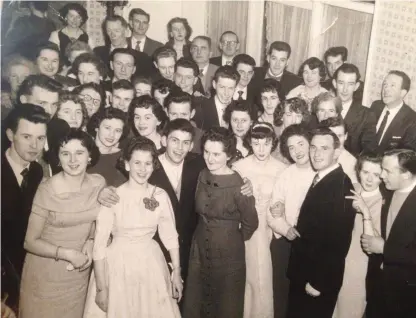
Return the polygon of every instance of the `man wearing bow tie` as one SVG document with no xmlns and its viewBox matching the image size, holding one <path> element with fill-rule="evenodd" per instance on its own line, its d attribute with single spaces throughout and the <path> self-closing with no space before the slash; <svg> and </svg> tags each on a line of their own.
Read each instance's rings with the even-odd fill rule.
<svg viewBox="0 0 416 318">
<path fill-rule="evenodd" d="M 223 66 L 227 65 L 231 66 L 234 58 L 239 50 L 240 45 L 239 40 L 237 34 L 232 31 L 226 31 L 221 35 L 218 47 L 222 54 L 221 56 L 214 57 L 210 59 L 210 63 L 219 66 Z"/>
</svg>

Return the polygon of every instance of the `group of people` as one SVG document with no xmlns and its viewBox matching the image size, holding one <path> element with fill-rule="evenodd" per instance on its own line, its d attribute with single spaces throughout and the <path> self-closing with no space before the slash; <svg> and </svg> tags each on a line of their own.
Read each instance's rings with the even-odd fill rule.
<svg viewBox="0 0 416 318">
<path fill-rule="evenodd" d="M 322 58 L 312 57 L 303 62 L 297 75 L 286 70 L 292 51 L 289 44 L 278 40 L 269 45 L 265 66 L 257 66 L 253 57 L 240 52 L 239 37 L 232 31 L 223 32 L 219 40 L 220 57 L 211 57 L 213 41 L 203 34 L 190 39 L 193 31 L 185 18 L 173 18 L 167 25 L 169 40 L 165 45 L 146 36 L 151 16 L 141 9 L 131 9 L 128 21 L 117 15 L 103 19 L 107 45 L 90 49 L 88 35 L 81 29 L 89 16 L 83 6 L 70 2 L 60 10 L 65 26 L 57 31 L 46 17 L 47 2 L 30 2 L 31 13 L 7 33 L 11 42 L 3 67 L 2 116 L 2 317 L 83 318 L 122 317 L 305 318 L 408 318 L 416 316 L 416 196 L 416 113 L 403 101 L 412 83 L 407 73 L 392 69 L 384 80 L 380 99 L 368 108 L 362 105 L 363 85 L 358 68 L 349 62 L 346 47 L 330 47 Z M 21 30 L 19 26 L 32 24 L 40 27 Z"/>
</svg>

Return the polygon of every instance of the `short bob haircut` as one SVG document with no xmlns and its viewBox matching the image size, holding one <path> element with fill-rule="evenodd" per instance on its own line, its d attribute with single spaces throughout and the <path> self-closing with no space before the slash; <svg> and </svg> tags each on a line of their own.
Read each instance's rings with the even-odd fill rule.
<svg viewBox="0 0 416 318">
<path fill-rule="evenodd" d="M 264 112 L 264 108 L 262 104 L 262 99 L 261 101 L 262 94 L 267 92 L 276 93 L 279 99 L 280 103 L 284 102 L 285 98 L 284 93 L 283 95 L 282 88 L 280 82 L 274 79 L 270 78 L 263 80 L 263 84 L 260 89 L 257 100 L 257 105 L 259 105 L 261 109 L 261 112 Z"/>
<path fill-rule="evenodd" d="M 157 128 L 158 132 L 162 131 L 168 119 L 167 115 L 161 106 L 156 99 L 148 95 L 144 95 L 139 97 L 134 97 L 129 107 L 128 112 L 128 122 L 129 126 L 133 131 L 135 135 L 140 135 L 136 128 L 134 124 L 134 117 L 136 108 L 140 108 L 151 109 L 156 118 L 160 121 L 160 125 Z"/>
<path fill-rule="evenodd" d="M 13 133 L 17 133 L 18 126 L 21 119 L 24 119 L 32 123 L 38 124 L 38 123 L 47 125 L 51 117 L 45 111 L 42 107 L 36 105 L 30 104 L 19 104 L 14 108 L 12 109 L 7 117 L 4 121 L 5 129 L 10 129 Z"/>
<path fill-rule="evenodd" d="M 173 18 L 168 22 L 167 27 L 168 39 L 171 41 L 173 41 L 173 37 L 169 34 L 172 32 L 173 24 L 176 23 L 181 23 L 183 24 L 186 31 L 186 33 L 185 38 L 187 42 L 191 36 L 193 31 L 186 18 L 176 17 L 174 18 Z"/>
<path fill-rule="evenodd" d="M 119 141 L 123 140 L 128 136 L 129 130 L 127 123 L 127 117 L 126 113 L 121 110 L 112 107 L 108 107 L 101 110 L 94 114 L 89 121 L 87 125 L 87 132 L 92 136 L 96 136 L 97 132 L 96 129 L 100 129 L 99 128 L 102 122 L 107 119 L 109 120 L 113 119 L 117 119 L 123 122 L 123 130 Z"/>
<path fill-rule="evenodd" d="M 359 176 L 359 174 L 363 166 L 364 162 L 371 162 L 375 164 L 381 165 L 383 157 L 383 155 L 381 154 L 370 152 L 363 152 L 358 156 L 357 161 L 355 167 L 356 175 L 357 173 L 357 178 L 360 179 Z"/>
<path fill-rule="evenodd" d="M 303 79 L 303 73 L 306 65 L 307 66 L 308 66 L 310 70 L 313 70 L 317 68 L 319 69 L 320 82 L 324 80 L 326 76 L 326 69 L 325 64 L 321 60 L 316 57 L 311 57 L 304 61 L 301 65 L 299 69 L 298 76 Z"/>
<path fill-rule="evenodd" d="M 81 125 L 79 129 L 81 129 L 85 127 L 87 123 L 88 119 L 88 114 L 87 109 L 83 100 L 83 99 L 73 92 L 69 92 L 65 91 L 61 93 L 59 97 L 57 109 L 55 113 L 55 117 L 57 117 L 60 110 L 63 104 L 69 101 L 72 101 L 73 103 L 81 105 L 82 115 L 83 113 L 83 119 Z"/>
<path fill-rule="evenodd" d="M 299 124 L 295 124 L 288 127 L 283 131 L 280 137 L 280 151 L 284 158 L 286 158 L 289 162 L 293 164 L 295 162 L 291 156 L 289 150 L 288 143 L 287 145 L 289 137 L 298 136 L 303 137 L 309 144 L 311 140 L 311 134 L 307 126 L 303 123 Z"/>
<path fill-rule="evenodd" d="M 285 100 L 279 104 L 277 106 L 274 113 L 274 125 L 278 127 L 282 125 L 283 123 L 283 117 L 285 112 L 285 108 L 288 107 L 289 111 L 297 113 L 302 115 L 302 122 L 308 122 L 309 120 L 310 114 L 309 112 L 307 103 L 302 99 L 298 97 L 296 97 Z"/>
<path fill-rule="evenodd" d="M 312 100 L 311 107 L 311 113 L 316 115 L 317 114 L 319 105 L 324 102 L 333 101 L 335 106 L 335 108 L 337 115 L 340 115 L 342 111 L 342 103 L 341 99 L 337 96 L 336 96 L 331 92 L 324 92 L 319 94 Z"/>
<path fill-rule="evenodd" d="M 230 126 L 231 121 L 231 117 L 232 113 L 236 111 L 245 112 L 249 115 L 250 119 L 254 122 L 257 118 L 257 114 L 255 109 L 254 108 L 249 102 L 245 101 L 234 101 L 229 105 L 227 106 L 224 112 L 223 116 L 223 120 L 227 123 L 229 124 L 229 129 L 231 129 L 231 124 Z"/>
<path fill-rule="evenodd" d="M 269 123 L 262 122 L 260 123 L 254 123 L 249 132 L 250 136 L 250 145 L 253 138 L 254 139 L 271 139 L 272 141 L 272 147 L 271 152 L 273 152 L 276 148 L 278 144 L 278 139 L 275 133 L 273 126 Z"/>
<path fill-rule="evenodd" d="M 135 151 L 149 151 L 152 157 L 153 169 L 157 169 L 159 165 L 158 158 L 158 153 L 155 144 L 149 139 L 145 137 L 139 136 L 137 136 L 130 139 L 123 149 L 122 155 L 122 159 L 126 162 L 130 161 Z"/>
<path fill-rule="evenodd" d="M 234 157 L 236 153 L 236 140 L 233 133 L 227 129 L 223 127 L 212 127 L 204 133 L 201 139 L 201 152 L 204 153 L 205 145 L 207 141 L 216 142 L 220 142 L 223 146 L 223 150 L 230 159 Z"/>
<path fill-rule="evenodd" d="M 399 166 L 400 170 L 402 173 L 409 172 L 413 175 L 416 175 L 416 153 L 414 150 L 408 149 L 392 149 L 392 150 L 385 151 L 384 156 L 397 156 Z"/>
<path fill-rule="evenodd" d="M 37 70 L 35 65 L 33 62 L 26 58 L 18 54 L 13 54 L 4 59 L 3 64 L 4 65 L 2 71 L 2 79 L 9 83 L 10 77 L 11 68 L 17 66 L 24 66 L 28 68 L 30 72 L 30 75 L 37 74 Z"/>
<path fill-rule="evenodd" d="M 106 77 L 108 72 L 107 67 L 103 61 L 93 53 L 84 53 L 80 55 L 73 61 L 72 68 L 74 74 L 77 76 L 80 65 L 84 63 L 88 63 L 94 65 L 97 70 L 102 78 L 103 78 L 103 81 Z"/>
<path fill-rule="evenodd" d="M 213 80 L 217 83 L 220 77 L 221 78 L 227 78 L 235 81 L 236 83 L 237 84 L 240 80 L 240 75 L 232 66 L 227 65 L 219 67 L 215 73 Z"/>
<path fill-rule="evenodd" d="M 167 137 L 174 131 L 180 131 L 185 132 L 191 134 L 192 138 L 191 142 L 192 141 L 195 135 L 195 129 L 192 124 L 188 120 L 181 118 L 177 118 L 167 123 L 163 132 L 163 135 Z"/>
<path fill-rule="evenodd" d="M 82 129 L 77 129 L 71 128 L 67 134 L 59 139 L 55 147 L 51 148 L 51 154 L 57 158 L 59 158 L 59 152 L 61 148 L 66 144 L 72 140 L 79 140 L 81 143 L 87 150 L 91 159 L 89 163 L 87 168 L 94 166 L 98 162 L 100 155 L 99 149 L 96 145 L 94 140 L 88 133 L 81 130 Z"/>
<path fill-rule="evenodd" d="M 83 90 L 86 89 L 91 89 L 95 91 L 99 94 L 101 99 L 101 103 L 99 107 L 99 111 L 100 110 L 105 108 L 106 99 L 106 95 L 105 91 L 102 86 L 102 85 L 96 83 L 90 82 L 92 83 L 83 84 L 76 87 L 71 92 L 77 95 L 80 95 Z"/>
<path fill-rule="evenodd" d="M 61 19 L 65 22 L 67 21 L 65 20 L 69 11 L 72 10 L 76 11 L 80 16 L 82 20 L 81 25 L 81 26 L 85 24 L 88 19 L 88 14 L 86 9 L 81 5 L 77 3 L 69 3 L 67 4 L 59 10 L 59 12 Z"/>
</svg>

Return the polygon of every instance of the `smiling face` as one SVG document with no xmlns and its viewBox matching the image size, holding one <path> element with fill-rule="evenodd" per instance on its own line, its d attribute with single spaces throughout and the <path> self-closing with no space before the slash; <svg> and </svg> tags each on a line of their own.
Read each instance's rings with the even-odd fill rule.
<svg viewBox="0 0 416 318">
<path fill-rule="evenodd" d="M 227 155 L 224 151 L 223 143 L 216 141 L 207 140 L 204 146 L 203 156 L 206 163 L 207 167 L 211 173 L 215 173 L 220 171 L 226 166 L 228 159 Z"/>
<path fill-rule="evenodd" d="M 382 99 L 384 103 L 388 106 L 395 106 L 399 105 L 402 101 L 407 92 L 406 90 L 402 89 L 403 80 L 400 76 L 393 74 L 389 74 L 385 79 L 383 83 L 382 90 Z"/>
<path fill-rule="evenodd" d="M 272 150 L 273 144 L 272 138 L 254 139 L 252 137 L 251 142 L 251 146 L 255 157 L 260 161 L 264 161 L 269 159 Z"/>
<path fill-rule="evenodd" d="M 81 141 L 76 139 L 72 139 L 60 147 L 59 152 L 59 160 L 63 170 L 65 174 L 72 176 L 78 176 L 84 174 L 88 165 L 89 155 L 87 148 L 82 145 Z"/>
<path fill-rule="evenodd" d="M 261 92 L 261 97 L 262 105 L 266 114 L 269 115 L 273 115 L 275 110 L 277 106 L 280 102 L 277 92 L 263 92 L 262 94 Z"/>
<path fill-rule="evenodd" d="M 113 91 L 112 98 L 112 103 L 113 107 L 122 110 L 123 112 L 127 112 L 131 102 L 133 99 L 135 94 L 134 90 L 117 89 Z"/>
<path fill-rule="evenodd" d="M 90 117 L 97 112 L 100 107 L 101 103 L 101 95 L 95 90 L 91 88 L 86 88 L 81 91 L 79 95 L 84 101 L 84 103 L 87 109 L 88 115 Z"/>
<path fill-rule="evenodd" d="M 110 119 L 105 119 L 100 123 L 99 128 L 96 129 L 97 134 L 95 139 L 98 139 L 99 143 L 109 148 L 114 147 L 119 141 L 122 135 L 123 131 L 124 124 L 122 120 L 114 118 Z"/>
<path fill-rule="evenodd" d="M 310 155 L 311 163 L 313 167 L 316 171 L 321 171 L 327 168 L 336 163 L 337 158 L 338 159 L 340 151 L 334 148 L 334 141 L 332 135 L 317 135 L 312 138 L 310 146 Z"/>
<path fill-rule="evenodd" d="M 145 35 L 149 27 L 149 20 L 147 17 L 147 16 L 140 14 L 134 14 L 132 18 L 132 20 L 130 20 L 130 25 L 132 28 L 132 32 L 138 35 Z"/>
<path fill-rule="evenodd" d="M 82 18 L 76 10 L 69 10 L 67 15 L 66 18 L 67 23 L 70 27 L 74 28 L 78 28 L 81 26 L 82 22 Z"/>
<path fill-rule="evenodd" d="M 236 136 L 242 138 L 246 135 L 251 126 L 252 122 L 250 116 L 247 112 L 243 111 L 233 111 L 231 114 L 230 123 L 232 130 L 235 135 Z"/>
<path fill-rule="evenodd" d="M 267 60 L 269 64 L 269 69 L 271 73 L 275 76 L 278 76 L 283 73 L 283 72 L 288 64 L 288 52 L 282 51 L 272 50 L 271 54 L 267 56 Z"/>
<path fill-rule="evenodd" d="M 364 161 L 358 175 L 362 188 L 366 191 L 369 192 L 376 190 L 379 186 L 381 182 L 382 181 L 380 177 L 381 175 L 382 169 L 380 164 L 369 161 Z"/>
<path fill-rule="evenodd" d="M 67 101 L 63 103 L 62 103 L 58 112 L 57 113 L 57 117 L 66 121 L 71 128 L 74 128 L 79 129 L 81 126 L 83 122 L 83 115 L 82 108 L 81 104 L 78 104 L 72 101 Z"/>
<path fill-rule="evenodd" d="M 192 135 L 186 131 L 176 130 L 171 132 L 168 136 L 162 138 L 166 138 L 166 155 L 169 160 L 175 164 L 178 164 L 182 163 L 186 155 L 189 153 L 193 146 Z"/>
<path fill-rule="evenodd" d="M 152 154 L 148 151 L 140 150 L 135 150 L 132 154 L 130 160 L 125 162 L 126 170 L 129 171 L 129 179 L 134 181 L 138 184 L 142 185 L 146 184 L 152 173 L 154 169 L 153 162 Z"/>
<path fill-rule="evenodd" d="M 59 58 L 59 54 L 55 50 L 47 49 L 43 49 L 36 60 L 36 64 L 38 68 L 40 73 L 50 77 L 52 77 L 56 75 L 59 69 L 59 65 L 60 61 Z"/>
<path fill-rule="evenodd" d="M 240 45 L 238 42 L 237 36 L 231 33 L 227 33 L 222 36 L 221 42 L 219 43 L 219 47 L 222 52 L 224 56 L 230 57 L 230 58 L 235 56 L 237 51 L 238 51 Z"/>
<path fill-rule="evenodd" d="M 196 83 L 198 78 L 194 75 L 194 72 L 192 68 L 187 68 L 180 66 L 178 66 L 176 72 L 175 71 L 174 81 L 177 86 L 178 86 L 185 92 L 192 95 L 193 93 L 193 88 Z"/>
<path fill-rule="evenodd" d="M 303 74 L 303 78 L 304 82 L 307 87 L 312 88 L 316 87 L 320 83 L 320 79 L 319 68 L 316 68 L 311 70 L 308 65 L 305 65 L 304 67 Z"/>
<path fill-rule="evenodd" d="M 120 21 L 107 21 L 106 26 L 106 32 L 112 44 L 117 44 L 123 41 L 126 37 L 126 29 L 125 29 Z"/>
<path fill-rule="evenodd" d="M 213 86 L 216 91 L 216 95 L 221 103 L 225 105 L 226 105 L 230 104 L 237 84 L 235 80 L 228 78 L 219 77 L 218 82 L 213 81 Z"/>
<path fill-rule="evenodd" d="M 134 111 L 134 125 L 140 135 L 146 137 L 151 135 L 155 133 L 157 129 L 157 126 L 160 125 L 160 121 L 157 118 L 153 113 L 151 108 L 136 108 Z"/>
<path fill-rule="evenodd" d="M 289 152 L 290 155 L 292 159 L 297 165 L 301 166 L 307 164 L 309 161 L 309 141 L 303 136 L 298 135 L 294 135 L 294 136 L 289 137 L 287 141 L 287 145 Z"/>
</svg>

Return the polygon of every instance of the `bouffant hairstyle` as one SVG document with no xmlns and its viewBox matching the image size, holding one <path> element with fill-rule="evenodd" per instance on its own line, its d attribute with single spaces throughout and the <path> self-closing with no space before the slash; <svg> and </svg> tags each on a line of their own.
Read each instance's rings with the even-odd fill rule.
<svg viewBox="0 0 416 318">
<path fill-rule="evenodd" d="M 326 68 L 324 62 L 319 59 L 316 57 L 312 57 L 310 58 L 309 58 L 302 63 L 299 69 L 298 76 L 301 78 L 303 78 L 303 73 L 306 65 L 307 66 L 308 66 L 310 70 L 312 70 L 318 68 L 319 70 L 319 74 L 322 82 L 325 79 L 326 75 Z"/>
<path fill-rule="evenodd" d="M 371 162 L 375 164 L 381 165 L 383 157 L 383 155 L 381 154 L 370 152 L 363 152 L 358 156 L 357 161 L 355 167 L 355 169 L 358 179 L 360 179 L 359 176 L 361 170 L 363 166 L 364 162 Z"/>
<path fill-rule="evenodd" d="M 87 132 L 92 136 L 96 136 L 97 132 L 96 131 L 100 126 L 102 122 L 107 119 L 109 120 L 113 119 L 117 119 L 123 122 L 123 130 L 119 141 L 123 140 L 128 136 L 129 130 L 127 123 L 127 117 L 126 113 L 121 110 L 112 107 L 108 107 L 101 110 L 94 114 L 90 119 L 87 126 Z"/>
<path fill-rule="evenodd" d="M 319 94 L 312 100 L 311 107 L 311 113 L 316 115 L 318 111 L 318 107 L 322 102 L 333 101 L 335 106 L 335 109 L 337 113 L 337 115 L 340 115 L 342 110 L 342 103 L 341 99 L 337 96 L 333 95 L 335 94 L 331 92 L 324 92 Z"/>
<path fill-rule="evenodd" d="M 69 11 L 72 10 L 76 11 L 80 16 L 82 20 L 81 25 L 81 26 L 85 24 L 85 23 L 88 19 L 88 14 L 86 9 L 81 4 L 75 3 L 69 3 L 67 4 L 59 10 L 60 17 L 65 20 Z"/>
<path fill-rule="evenodd" d="M 89 63 L 95 66 L 97 70 L 103 79 L 105 79 L 107 75 L 108 69 L 107 71 L 107 67 L 103 61 L 93 53 L 83 53 L 76 58 L 73 63 L 72 66 L 73 73 L 77 75 L 80 65 L 84 63 Z"/>
<path fill-rule="evenodd" d="M 311 136 L 310 132 L 308 128 L 305 124 L 295 124 L 285 128 L 280 137 L 280 151 L 283 156 L 291 163 L 295 162 L 292 158 L 290 154 L 288 145 L 287 144 L 289 138 L 293 136 L 299 136 L 305 138 L 305 139 L 309 144 L 311 140 Z"/>
<path fill-rule="evenodd" d="M 278 127 L 282 125 L 283 123 L 283 118 L 285 111 L 286 106 L 287 106 L 289 111 L 294 112 L 298 114 L 302 114 L 303 120 L 302 118 L 302 122 L 307 122 L 309 119 L 310 114 L 309 112 L 307 103 L 302 99 L 298 97 L 294 97 L 286 100 L 282 102 L 276 107 L 274 115 L 274 125 Z"/>
<path fill-rule="evenodd" d="M 153 168 L 155 169 L 157 168 L 159 164 L 158 157 L 158 153 L 155 144 L 149 139 L 145 137 L 140 136 L 136 136 L 136 137 L 131 138 L 124 148 L 123 147 L 122 160 L 126 161 L 130 161 L 132 156 L 135 151 L 149 151 L 152 157 Z"/>
<path fill-rule="evenodd" d="M 72 101 L 73 103 L 81 105 L 81 108 L 83 116 L 83 120 L 79 129 L 82 129 L 86 124 L 88 120 L 88 112 L 83 99 L 73 92 L 69 92 L 65 91 L 60 94 L 58 102 L 57 111 L 56 109 L 55 116 L 57 117 L 60 110 L 63 104 L 69 101 Z"/>
<path fill-rule="evenodd" d="M 223 127 L 212 127 L 204 133 L 201 139 L 201 152 L 204 153 L 204 148 L 207 141 L 216 142 L 220 142 L 223 146 L 223 150 L 229 158 L 233 158 L 236 153 L 236 141 L 232 132 L 227 129 Z"/>
</svg>

